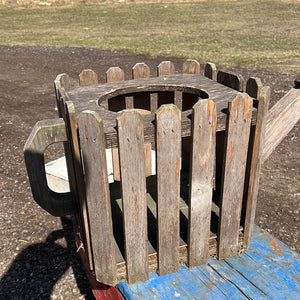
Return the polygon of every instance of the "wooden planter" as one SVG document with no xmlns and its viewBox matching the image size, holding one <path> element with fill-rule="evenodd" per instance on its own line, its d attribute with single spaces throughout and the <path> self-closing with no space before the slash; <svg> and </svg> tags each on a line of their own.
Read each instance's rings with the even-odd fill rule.
<svg viewBox="0 0 300 300">
<path fill-rule="evenodd" d="M 180 265 L 197 266 L 207 263 L 209 257 L 221 259 L 233 256 L 249 247 L 254 220 L 258 187 L 260 166 L 284 136 L 278 133 L 276 143 L 264 138 L 266 126 L 275 119 L 285 117 L 279 113 L 270 120 L 267 115 L 270 92 L 269 87 L 262 87 L 260 80 L 256 78 L 249 78 L 244 94 L 242 77 L 231 72 L 218 71 L 212 63 L 205 65 L 205 76 L 200 75 L 200 67 L 197 61 L 187 60 L 183 67 L 183 74 L 173 75 L 175 66 L 170 62 L 162 62 L 158 67 L 158 77 L 150 77 L 149 66 L 137 63 L 133 69 L 133 80 L 124 81 L 124 72 L 117 67 L 107 70 L 107 84 L 98 84 L 97 74 L 91 70 L 84 70 L 79 77 L 80 86 L 72 88 L 67 74 L 60 74 L 55 81 L 57 102 L 61 119 L 47 123 L 47 121 L 39 123 L 25 146 L 25 158 L 35 200 L 50 213 L 57 215 L 74 214 L 90 267 L 98 281 L 112 286 L 125 279 L 130 283 L 147 280 L 150 272 L 157 272 L 161 275 L 177 272 Z M 69 175 L 71 192 L 63 195 L 50 192 L 45 181 L 36 188 L 38 176 L 44 176 L 43 170 L 39 170 L 43 163 L 42 153 L 49 143 L 64 141 Z M 114 183 L 108 183 L 107 159 L 113 160 Z M 109 158 L 107 149 L 113 149 Z M 53 127 L 57 132 L 53 139 Z"/>
</svg>

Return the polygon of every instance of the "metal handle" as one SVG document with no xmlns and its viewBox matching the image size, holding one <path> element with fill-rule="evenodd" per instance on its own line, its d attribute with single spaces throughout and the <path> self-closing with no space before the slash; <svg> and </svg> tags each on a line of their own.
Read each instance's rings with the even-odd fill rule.
<svg viewBox="0 0 300 300">
<path fill-rule="evenodd" d="M 31 187 L 34 200 L 44 209 L 53 216 L 62 216 L 75 214 L 77 209 L 75 197 L 72 192 L 62 193 L 58 193 L 51 190 L 48 186 L 46 176 L 44 157 L 45 150 L 50 144 L 61 142 L 66 142 L 67 138 L 64 120 L 60 118 L 58 119 L 44 120 L 36 123 L 23 149 L 26 167 Z"/>
</svg>

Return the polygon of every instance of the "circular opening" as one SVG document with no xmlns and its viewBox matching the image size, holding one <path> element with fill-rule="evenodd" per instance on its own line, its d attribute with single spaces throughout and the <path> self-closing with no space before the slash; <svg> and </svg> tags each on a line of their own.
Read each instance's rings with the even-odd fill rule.
<svg viewBox="0 0 300 300">
<path fill-rule="evenodd" d="M 154 113 L 161 105 L 168 104 L 174 104 L 182 111 L 186 111 L 192 109 L 193 105 L 200 99 L 208 99 L 209 97 L 207 93 L 202 90 L 186 87 L 163 86 L 159 89 L 158 87 L 146 86 L 141 87 L 130 87 L 117 90 L 107 94 L 100 99 L 99 100 L 99 104 L 104 105 L 109 111 L 118 112 L 127 109 L 140 109 L 142 114 Z"/>
</svg>

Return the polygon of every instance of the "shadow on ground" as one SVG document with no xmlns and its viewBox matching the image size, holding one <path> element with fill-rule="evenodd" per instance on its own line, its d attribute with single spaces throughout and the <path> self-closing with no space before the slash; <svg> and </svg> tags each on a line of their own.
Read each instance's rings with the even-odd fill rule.
<svg viewBox="0 0 300 300">
<path fill-rule="evenodd" d="M 8 270 L 0 280 L 0 299 L 51 299 L 52 292 L 55 285 L 70 266 L 73 270 L 77 285 L 81 294 L 85 295 L 85 299 L 94 299 L 93 295 L 89 287 L 88 280 L 81 265 L 80 258 L 76 253 L 76 248 L 73 236 L 72 222 L 61 217 L 63 229 L 51 232 L 43 243 L 38 243 L 30 245 L 20 252 L 13 262 Z M 55 242 L 64 237 L 67 243 L 67 249 Z"/>
</svg>

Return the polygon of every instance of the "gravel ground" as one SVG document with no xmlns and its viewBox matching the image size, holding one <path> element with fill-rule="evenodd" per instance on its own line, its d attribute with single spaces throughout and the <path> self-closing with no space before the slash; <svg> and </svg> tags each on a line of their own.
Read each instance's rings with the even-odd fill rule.
<svg viewBox="0 0 300 300">
<path fill-rule="evenodd" d="M 57 74 L 67 72 L 72 78 L 76 78 L 83 68 L 91 68 L 97 72 L 101 82 L 104 82 L 105 72 L 110 66 L 119 66 L 125 70 L 127 80 L 130 75 L 130 70 L 136 62 L 146 62 L 151 68 L 153 76 L 155 72 L 155 67 L 162 61 L 170 58 L 151 57 L 126 53 L 77 48 L 23 47 L 0 47 L 0 89 L 1 93 L 0 130 L 0 230 L 1 234 L 0 253 L 0 299 L 93 299 L 88 283 L 75 247 L 71 225 L 69 221 L 50 216 L 33 201 L 24 165 L 22 149 L 33 126 L 39 120 L 56 117 L 53 81 Z M 262 170 L 256 220 L 256 224 L 267 230 L 292 248 L 300 252 L 299 234 L 300 230 L 299 213 L 300 186 L 299 163 L 299 137 L 300 129 L 299 122 L 265 163 Z M 293 78 L 286 74 L 270 70 L 254 68 L 248 69 L 238 65 L 234 70 L 242 74 L 246 79 L 250 76 L 259 76 L 265 85 L 270 85 L 272 89 L 272 105 L 286 93 L 293 86 Z M 172 59 L 179 73 L 182 67 L 183 59 Z M 48 152 L 49 160 L 59 156 L 54 148 Z"/>
</svg>

